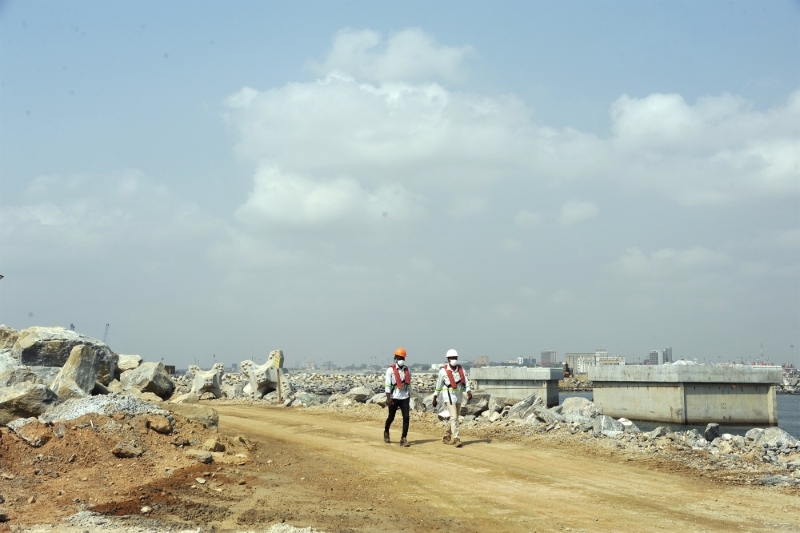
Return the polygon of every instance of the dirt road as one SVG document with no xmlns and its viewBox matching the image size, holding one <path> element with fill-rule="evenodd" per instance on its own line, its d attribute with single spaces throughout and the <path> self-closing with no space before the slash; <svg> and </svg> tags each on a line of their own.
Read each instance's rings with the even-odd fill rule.
<svg viewBox="0 0 800 533">
<path fill-rule="evenodd" d="M 238 505 L 236 525 L 253 525 L 280 518 L 295 525 L 310 525 L 329 532 L 344 531 L 382 532 L 429 531 L 487 532 L 612 531 L 693 531 L 800 531 L 800 497 L 764 487 L 733 487 L 682 474 L 656 470 L 622 459 L 580 456 L 580 449 L 539 448 L 506 442 L 471 441 L 467 435 L 462 449 L 442 445 L 439 432 L 411 430 L 411 449 L 383 444 L 381 423 L 346 420 L 320 411 L 275 408 L 263 409 L 246 406 L 219 406 L 221 432 L 244 435 L 260 444 L 254 463 L 249 502 Z"/>
</svg>

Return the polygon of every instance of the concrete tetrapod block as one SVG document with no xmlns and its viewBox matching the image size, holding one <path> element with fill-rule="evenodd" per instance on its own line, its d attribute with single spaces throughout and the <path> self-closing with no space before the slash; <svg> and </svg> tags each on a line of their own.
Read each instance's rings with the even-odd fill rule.
<svg viewBox="0 0 800 533">
<path fill-rule="evenodd" d="M 268 393 L 278 389 L 281 384 L 286 381 L 283 377 L 283 372 L 282 368 L 283 360 L 283 352 L 280 350 L 274 350 L 265 364 L 258 366 L 252 360 L 245 360 L 240 363 L 240 368 L 242 372 L 248 379 L 248 385 L 245 387 L 244 392 L 253 396 L 254 398 L 259 399 Z M 283 395 L 289 391 L 282 391 Z"/>
<path fill-rule="evenodd" d="M 189 366 L 188 371 L 188 375 L 192 380 L 192 384 L 190 392 L 200 397 L 206 392 L 210 392 L 217 398 L 221 398 L 221 383 L 224 372 L 224 365 L 221 363 L 215 363 L 211 370 L 205 371 L 201 370 L 199 366 L 193 365 Z"/>
</svg>

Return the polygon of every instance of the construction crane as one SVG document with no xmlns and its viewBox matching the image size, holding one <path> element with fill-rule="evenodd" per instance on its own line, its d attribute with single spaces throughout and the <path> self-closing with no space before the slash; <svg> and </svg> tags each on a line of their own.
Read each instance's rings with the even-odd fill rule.
<svg viewBox="0 0 800 533">
<path fill-rule="evenodd" d="M 102 341 L 104 342 L 102 343 L 106 343 L 109 326 L 108 322 L 105 326 L 105 330 Z"/>
</svg>

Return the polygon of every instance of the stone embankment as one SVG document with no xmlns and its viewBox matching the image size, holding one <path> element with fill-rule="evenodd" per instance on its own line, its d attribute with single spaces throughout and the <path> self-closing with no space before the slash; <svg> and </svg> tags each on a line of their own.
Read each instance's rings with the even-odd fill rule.
<svg viewBox="0 0 800 533">
<path fill-rule="evenodd" d="M 593 382 L 583 379 L 572 377 L 570 378 L 565 378 L 559 381 L 558 385 L 559 391 L 578 392 L 587 392 L 593 390 Z"/>
</svg>

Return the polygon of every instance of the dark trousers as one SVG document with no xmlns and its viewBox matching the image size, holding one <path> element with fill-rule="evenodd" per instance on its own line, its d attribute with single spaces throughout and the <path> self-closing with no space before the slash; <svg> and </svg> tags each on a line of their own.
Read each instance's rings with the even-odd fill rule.
<svg viewBox="0 0 800 533">
<path fill-rule="evenodd" d="M 410 397 L 402 400 L 393 399 L 392 405 L 388 406 L 389 413 L 385 425 L 385 431 L 388 432 L 392 423 L 393 423 L 397 409 L 399 408 L 401 412 L 403 420 L 402 434 L 402 438 L 406 438 L 407 436 L 409 425 L 409 413 Z"/>
</svg>

